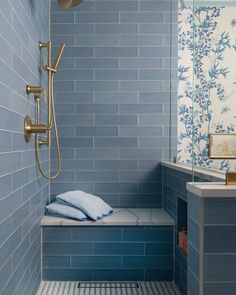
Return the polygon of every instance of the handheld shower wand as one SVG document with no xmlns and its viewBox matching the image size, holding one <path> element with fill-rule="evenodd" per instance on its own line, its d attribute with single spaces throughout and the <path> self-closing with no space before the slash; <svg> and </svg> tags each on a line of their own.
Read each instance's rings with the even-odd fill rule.
<svg viewBox="0 0 236 295">
<path fill-rule="evenodd" d="M 53 65 L 53 68 L 56 72 L 58 68 L 58 65 L 62 56 L 65 46 L 65 43 L 62 43 L 60 47 L 56 58 Z"/>
</svg>

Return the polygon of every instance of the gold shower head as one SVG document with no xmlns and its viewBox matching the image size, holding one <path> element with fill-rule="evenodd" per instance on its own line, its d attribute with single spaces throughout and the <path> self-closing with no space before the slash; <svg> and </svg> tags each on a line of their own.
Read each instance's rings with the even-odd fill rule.
<svg viewBox="0 0 236 295">
<path fill-rule="evenodd" d="M 68 9 L 66 8 L 71 8 L 76 6 L 83 2 L 83 0 L 58 0 L 58 4 L 62 7 Z"/>
</svg>

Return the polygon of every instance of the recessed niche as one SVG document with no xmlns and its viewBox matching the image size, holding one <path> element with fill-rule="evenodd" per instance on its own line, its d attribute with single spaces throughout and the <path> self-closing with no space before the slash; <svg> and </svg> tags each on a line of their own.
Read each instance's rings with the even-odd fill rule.
<svg viewBox="0 0 236 295">
<path fill-rule="evenodd" d="M 188 247 L 187 238 L 188 235 L 187 230 L 187 202 L 181 198 L 178 198 L 177 202 L 177 235 L 176 240 L 177 244 L 182 252 L 186 255 L 187 255 L 187 251 Z"/>
</svg>

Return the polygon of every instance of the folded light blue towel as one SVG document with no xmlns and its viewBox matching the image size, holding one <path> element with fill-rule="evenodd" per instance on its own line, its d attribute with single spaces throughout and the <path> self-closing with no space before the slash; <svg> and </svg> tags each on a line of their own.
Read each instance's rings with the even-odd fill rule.
<svg viewBox="0 0 236 295">
<path fill-rule="evenodd" d="M 48 215 L 60 217 L 64 217 L 76 219 L 81 221 L 82 220 L 87 220 L 88 218 L 82 211 L 77 208 L 71 206 L 67 204 L 66 205 L 61 203 L 57 201 L 54 202 L 46 206 L 46 215 Z"/>
<path fill-rule="evenodd" d="M 113 209 L 99 197 L 87 193 L 82 191 L 77 190 L 75 191 L 69 191 L 65 193 L 56 196 L 56 199 L 60 202 L 62 202 L 73 206 L 79 209 L 85 213 L 90 218 L 95 221 L 102 218 L 103 217 L 108 215 L 113 212 Z"/>
</svg>

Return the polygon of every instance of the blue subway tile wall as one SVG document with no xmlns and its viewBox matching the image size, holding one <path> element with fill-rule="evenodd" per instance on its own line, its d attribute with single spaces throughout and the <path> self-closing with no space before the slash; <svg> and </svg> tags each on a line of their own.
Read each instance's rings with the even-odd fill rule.
<svg viewBox="0 0 236 295">
<path fill-rule="evenodd" d="M 52 1 L 51 19 L 52 39 L 56 51 L 61 42 L 65 42 L 66 46 L 58 72 L 55 76 L 56 88 L 55 98 L 62 156 L 62 174 L 51 185 L 52 200 L 55 194 L 74 189 L 82 189 L 100 196 L 111 205 L 117 207 L 162 207 L 161 172 L 160 161 L 171 157 L 170 150 L 174 155 L 176 147 L 176 132 L 172 132 L 176 127 L 176 89 L 173 85 L 177 70 L 176 58 L 177 54 L 177 2 L 171 0 L 141 1 L 137 0 L 127 1 L 95 1 L 87 0 L 73 9 L 63 10 L 57 5 L 56 1 Z M 51 151 L 51 155 L 54 165 L 56 157 L 55 149 Z M 171 126 L 175 127 L 170 133 Z"/>
<path fill-rule="evenodd" d="M 204 209 L 203 218 L 204 222 L 202 231 L 204 232 L 203 240 L 204 239 L 203 257 L 204 263 L 203 265 L 204 269 L 204 274 L 203 279 L 204 283 L 203 287 L 205 293 L 210 295 L 223 293 L 226 294 L 234 294 L 236 291 L 236 281 L 235 277 L 236 267 L 236 242 L 234 234 L 236 230 L 236 221 L 235 217 L 236 213 L 236 202 L 235 198 L 226 198 L 223 196 L 220 198 L 207 198 L 204 202 Z"/>
<path fill-rule="evenodd" d="M 43 280 L 100 280 L 105 281 L 109 280 L 118 281 L 123 280 L 127 281 L 132 280 L 163 280 L 168 281 L 173 279 L 173 227 L 169 226 L 147 227 L 143 226 L 135 227 L 130 226 L 106 227 L 78 227 L 43 227 Z"/>
<path fill-rule="evenodd" d="M 15 294 L 20 295 L 35 294 L 40 281 L 41 267 L 40 244 L 41 238 L 39 221 L 44 212 L 45 205 L 49 196 L 49 190 L 48 183 L 39 176 L 35 163 L 34 148 L 34 142 L 26 143 L 24 139 L 23 128 L 24 116 L 29 114 L 35 119 L 35 102 L 33 96 L 27 96 L 25 90 L 26 84 L 46 86 L 46 75 L 40 70 L 41 60 L 39 56 L 43 57 L 38 48 L 38 40 L 48 41 L 48 32 L 49 8 L 47 0 L 18 1 L 8 0 L 1 2 L 0 7 L 0 126 L 0 234 L 0 294 Z M 48 171 L 47 152 L 44 148 L 41 154 L 41 162 Z M 42 104 L 42 121 L 46 120 L 45 104 Z"/>
</svg>

